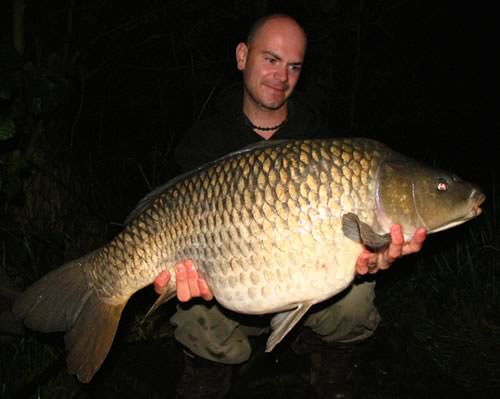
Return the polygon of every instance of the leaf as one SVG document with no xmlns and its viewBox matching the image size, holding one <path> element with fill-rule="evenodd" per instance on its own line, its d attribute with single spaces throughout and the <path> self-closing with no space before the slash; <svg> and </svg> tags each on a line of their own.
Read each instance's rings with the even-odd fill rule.
<svg viewBox="0 0 500 399">
<path fill-rule="evenodd" d="M 13 120 L 7 117 L 1 117 L 0 115 L 0 141 L 4 141 L 9 139 L 13 137 L 15 134 L 15 124 Z"/>
</svg>

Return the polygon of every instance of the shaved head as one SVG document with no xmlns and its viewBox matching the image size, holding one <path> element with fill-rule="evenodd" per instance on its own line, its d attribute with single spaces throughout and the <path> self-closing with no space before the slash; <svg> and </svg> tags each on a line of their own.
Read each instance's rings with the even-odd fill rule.
<svg viewBox="0 0 500 399">
<path fill-rule="evenodd" d="M 301 26 L 296 20 L 289 16 L 284 14 L 280 14 L 276 13 L 277 14 L 272 14 L 264 16 L 260 18 L 256 21 L 254 23 L 251 27 L 248 34 L 246 42 L 249 47 L 254 40 L 260 29 L 264 27 L 268 22 L 276 20 L 281 20 L 281 22 L 286 23 L 292 26 L 301 31 L 305 41 L 305 46 L 307 43 L 307 38 L 305 32 Z"/>
</svg>

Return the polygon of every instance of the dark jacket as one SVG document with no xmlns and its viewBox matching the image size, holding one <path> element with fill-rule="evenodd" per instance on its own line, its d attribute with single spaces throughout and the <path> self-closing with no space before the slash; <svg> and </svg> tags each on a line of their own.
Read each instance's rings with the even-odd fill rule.
<svg viewBox="0 0 500 399">
<path fill-rule="evenodd" d="M 225 96 L 224 101 L 219 105 L 219 109 L 209 117 L 196 121 L 180 140 L 174 155 L 176 163 L 180 166 L 182 171 L 187 171 L 251 144 L 264 139 L 255 133 L 249 125 L 242 111 L 242 90 L 240 86 L 237 91 L 233 90 Z M 326 137 L 330 134 L 318 114 L 311 106 L 301 99 L 299 93 L 294 93 L 288 102 L 288 121 L 272 136 L 272 140 L 287 139 L 297 139 Z"/>
</svg>

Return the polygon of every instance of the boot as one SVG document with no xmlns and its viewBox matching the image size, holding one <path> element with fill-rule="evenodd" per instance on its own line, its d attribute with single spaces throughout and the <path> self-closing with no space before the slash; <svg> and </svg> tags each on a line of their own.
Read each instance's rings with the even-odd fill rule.
<svg viewBox="0 0 500 399">
<path fill-rule="evenodd" d="M 325 342 L 309 328 L 305 328 L 291 345 L 294 352 L 299 355 L 303 355 L 308 354 L 310 362 L 310 371 L 308 379 L 315 392 L 318 399 L 353 399 L 358 397 L 353 376 L 355 369 L 358 367 L 356 354 L 357 350 L 357 344 L 330 344 Z"/>
<path fill-rule="evenodd" d="M 212 362 L 199 357 L 189 352 L 184 351 L 184 368 L 176 387 L 176 399 L 222 399 L 227 393 L 231 387 L 232 365 Z"/>
</svg>

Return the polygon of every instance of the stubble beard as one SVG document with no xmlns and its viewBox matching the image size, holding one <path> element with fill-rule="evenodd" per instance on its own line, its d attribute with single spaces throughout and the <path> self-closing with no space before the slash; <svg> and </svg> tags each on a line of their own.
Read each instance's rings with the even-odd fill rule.
<svg viewBox="0 0 500 399">
<path fill-rule="evenodd" d="M 265 110 L 271 111 L 275 111 L 281 108 L 286 104 L 288 100 L 288 96 L 287 96 L 281 101 L 273 101 L 275 102 L 269 101 L 265 102 L 260 99 L 249 89 L 247 85 L 244 85 L 244 88 L 245 92 L 253 103 L 259 107 Z"/>
</svg>

